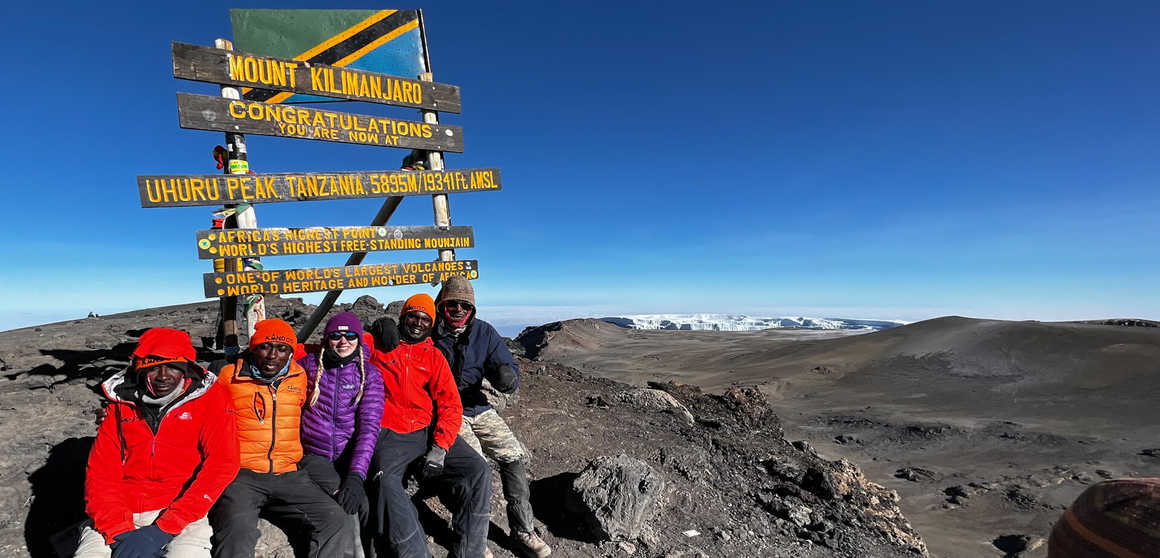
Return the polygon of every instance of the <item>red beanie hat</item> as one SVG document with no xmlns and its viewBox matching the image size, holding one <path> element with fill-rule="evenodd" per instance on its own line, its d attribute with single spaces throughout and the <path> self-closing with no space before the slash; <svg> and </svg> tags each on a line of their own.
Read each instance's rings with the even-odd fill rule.
<svg viewBox="0 0 1160 558">
<path fill-rule="evenodd" d="M 250 339 L 249 346 L 251 349 L 263 343 L 282 343 L 294 348 L 297 343 L 296 334 L 291 326 L 286 322 L 280 319 L 275 318 L 259 321 L 255 326 L 255 330 Z"/>
<path fill-rule="evenodd" d="M 169 363 L 190 363 L 196 361 L 196 353 L 192 345 L 190 335 L 184 331 L 168 328 L 152 328 L 143 333 L 139 338 L 139 342 L 132 354 L 135 369 L 142 369 Z"/>
<path fill-rule="evenodd" d="M 424 293 L 420 293 L 410 297 L 406 300 L 400 313 L 400 319 L 407 313 L 416 311 L 425 312 L 433 321 L 436 315 L 434 302 L 430 296 Z"/>
</svg>

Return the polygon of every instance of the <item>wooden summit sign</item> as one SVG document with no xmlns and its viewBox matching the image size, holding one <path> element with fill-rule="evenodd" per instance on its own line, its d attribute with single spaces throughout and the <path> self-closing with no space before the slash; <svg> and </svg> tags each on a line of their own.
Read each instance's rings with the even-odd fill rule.
<svg viewBox="0 0 1160 558">
<path fill-rule="evenodd" d="M 195 231 L 199 260 L 213 260 L 213 273 L 202 274 L 205 297 L 221 297 L 219 325 L 214 344 L 228 354 L 240 350 L 239 310 L 252 336 L 254 324 L 265 318 L 264 295 L 329 291 L 296 335 L 305 342 L 345 289 L 440 283 L 453 275 L 475 280 L 479 273 L 477 260 L 455 260 L 455 249 L 475 247 L 473 227 L 451 226 L 448 194 L 502 190 L 500 171 L 494 168 L 444 170 L 443 152 L 464 152 L 463 128 L 440 124 L 438 112 L 461 113 L 460 87 L 433 82 L 421 10 L 239 10 L 230 10 L 235 42 L 218 38 L 213 47 L 171 42 L 173 77 L 221 85 L 220 97 L 177 92 L 179 127 L 225 133 L 225 146 L 213 150 L 223 174 L 144 175 L 136 177 L 141 207 L 226 206 L 215 213 L 214 229 Z M 411 149 L 404 170 L 250 173 L 245 134 Z M 369 226 L 257 227 L 255 203 L 384 198 Z M 308 107 L 296 103 L 327 101 L 332 99 L 419 109 L 418 121 Z M 435 226 L 386 226 L 405 196 L 430 195 Z M 262 268 L 264 257 L 348 253 L 345 265 L 277 270 Z M 433 261 L 360 265 L 369 252 L 436 249 L 438 257 Z"/>
<path fill-rule="evenodd" d="M 266 203 L 300 201 L 317 201 L 493 191 L 502 189 L 499 168 L 438 171 L 379 171 L 278 173 L 243 175 L 143 175 L 137 177 L 141 207 L 207 206 L 237 203 Z"/>
<path fill-rule="evenodd" d="M 180 128 L 240 133 L 347 143 L 439 151 L 463 152 L 462 128 L 422 122 L 406 121 L 370 115 L 355 114 L 297 106 L 238 100 L 185 93 L 177 93 Z"/>
<path fill-rule="evenodd" d="M 474 260 L 452 260 L 409 263 L 387 263 L 370 265 L 278 270 L 251 270 L 236 272 L 202 274 L 206 298 L 237 296 L 253 294 L 289 294 L 373 287 L 407 285 L 440 282 L 452 276 L 462 276 L 472 279 L 478 278 L 478 262 Z"/>
<path fill-rule="evenodd" d="M 469 248 L 475 246 L 472 227 L 460 226 L 443 229 L 432 226 L 348 226 L 344 227 L 322 227 L 200 230 L 196 233 L 199 259 L 211 259 L 225 257 L 255 257 L 400 250 Z"/>
<path fill-rule="evenodd" d="M 303 61 L 263 56 L 177 42 L 172 42 L 173 76 L 182 79 L 298 93 L 352 100 L 457 113 L 461 112 L 459 86 L 422 81 L 384 74 Z"/>
</svg>

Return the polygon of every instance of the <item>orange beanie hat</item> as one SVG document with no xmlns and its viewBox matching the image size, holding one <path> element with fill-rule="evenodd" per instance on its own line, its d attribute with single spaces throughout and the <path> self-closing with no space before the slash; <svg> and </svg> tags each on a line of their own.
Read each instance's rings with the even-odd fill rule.
<svg viewBox="0 0 1160 558">
<path fill-rule="evenodd" d="M 283 320 L 274 318 L 260 321 L 256 324 L 254 333 L 250 339 L 249 346 L 251 349 L 263 343 L 282 343 L 294 348 L 297 343 L 296 334 L 291 326 Z"/>
<path fill-rule="evenodd" d="M 409 312 L 418 311 L 426 313 L 433 321 L 435 317 L 435 307 L 433 299 L 428 294 L 420 293 L 409 297 L 405 302 L 400 313 L 400 319 Z"/>
</svg>

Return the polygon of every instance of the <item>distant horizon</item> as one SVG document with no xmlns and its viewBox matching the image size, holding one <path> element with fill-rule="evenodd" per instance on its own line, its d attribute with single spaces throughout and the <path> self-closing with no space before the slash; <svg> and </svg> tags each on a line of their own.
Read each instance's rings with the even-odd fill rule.
<svg viewBox="0 0 1160 558">
<path fill-rule="evenodd" d="M 619 312 L 608 306 L 587 308 L 576 306 L 561 307 L 549 305 L 535 307 L 519 306 L 500 306 L 481 304 L 479 308 L 479 318 L 489 322 L 504 336 L 514 338 L 523 329 L 571 319 L 594 319 L 645 316 L 734 315 L 755 318 L 811 318 L 884 321 L 897 322 L 903 325 L 948 316 L 959 316 L 972 319 L 1015 321 L 1072 322 L 1118 319 L 1135 319 L 1160 322 L 1160 317 L 1129 314 L 1095 315 L 1064 317 L 1057 315 L 1049 318 L 1018 316 L 998 316 L 974 315 L 954 311 L 913 318 L 884 317 L 880 315 L 857 315 L 835 314 L 824 308 L 811 310 L 777 312 L 768 310 L 750 311 L 691 311 L 679 312 L 645 311 Z M 213 299 L 188 301 L 131 308 L 98 307 L 75 314 L 61 311 L 49 311 L 38 313 L 0 310 L 0 332 L 87 318 L 89 311 L 102 316 L 191 304 L 214 303 Z M 320 296 L 286 297 L 302 298 L 304 303 L 317 306 Z M 347 300 L 345 293 L 337 304 L 352 304 L 357 297 Z M 382 299 L 376 298 L 384 307 L 396 298 Z"/>
</svg>

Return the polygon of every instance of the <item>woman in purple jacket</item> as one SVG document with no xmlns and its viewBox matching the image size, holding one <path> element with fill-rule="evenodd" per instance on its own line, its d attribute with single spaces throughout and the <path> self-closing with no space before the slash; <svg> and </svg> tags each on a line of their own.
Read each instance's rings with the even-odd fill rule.
<svg viewBox="0 0 1160 558">
<path fill-rule="evenodd" d="M 328 321 L 324 331 L 324 341 L 321 349 L 298 360 L 308 376 L 307 403 L 302 412 L 301 435 L 304 456 L 300 466 L 350 514 L 358 514 L 363 520 L 369 507 L 364 485 L 368 466 L 377 442 L 384 402 L 384 392 L 381 373 L 369 358 L 370 350 L 364 343 L 362 323 L 354 313 L 345 312 L 336 315 Z"/>
</svg>

